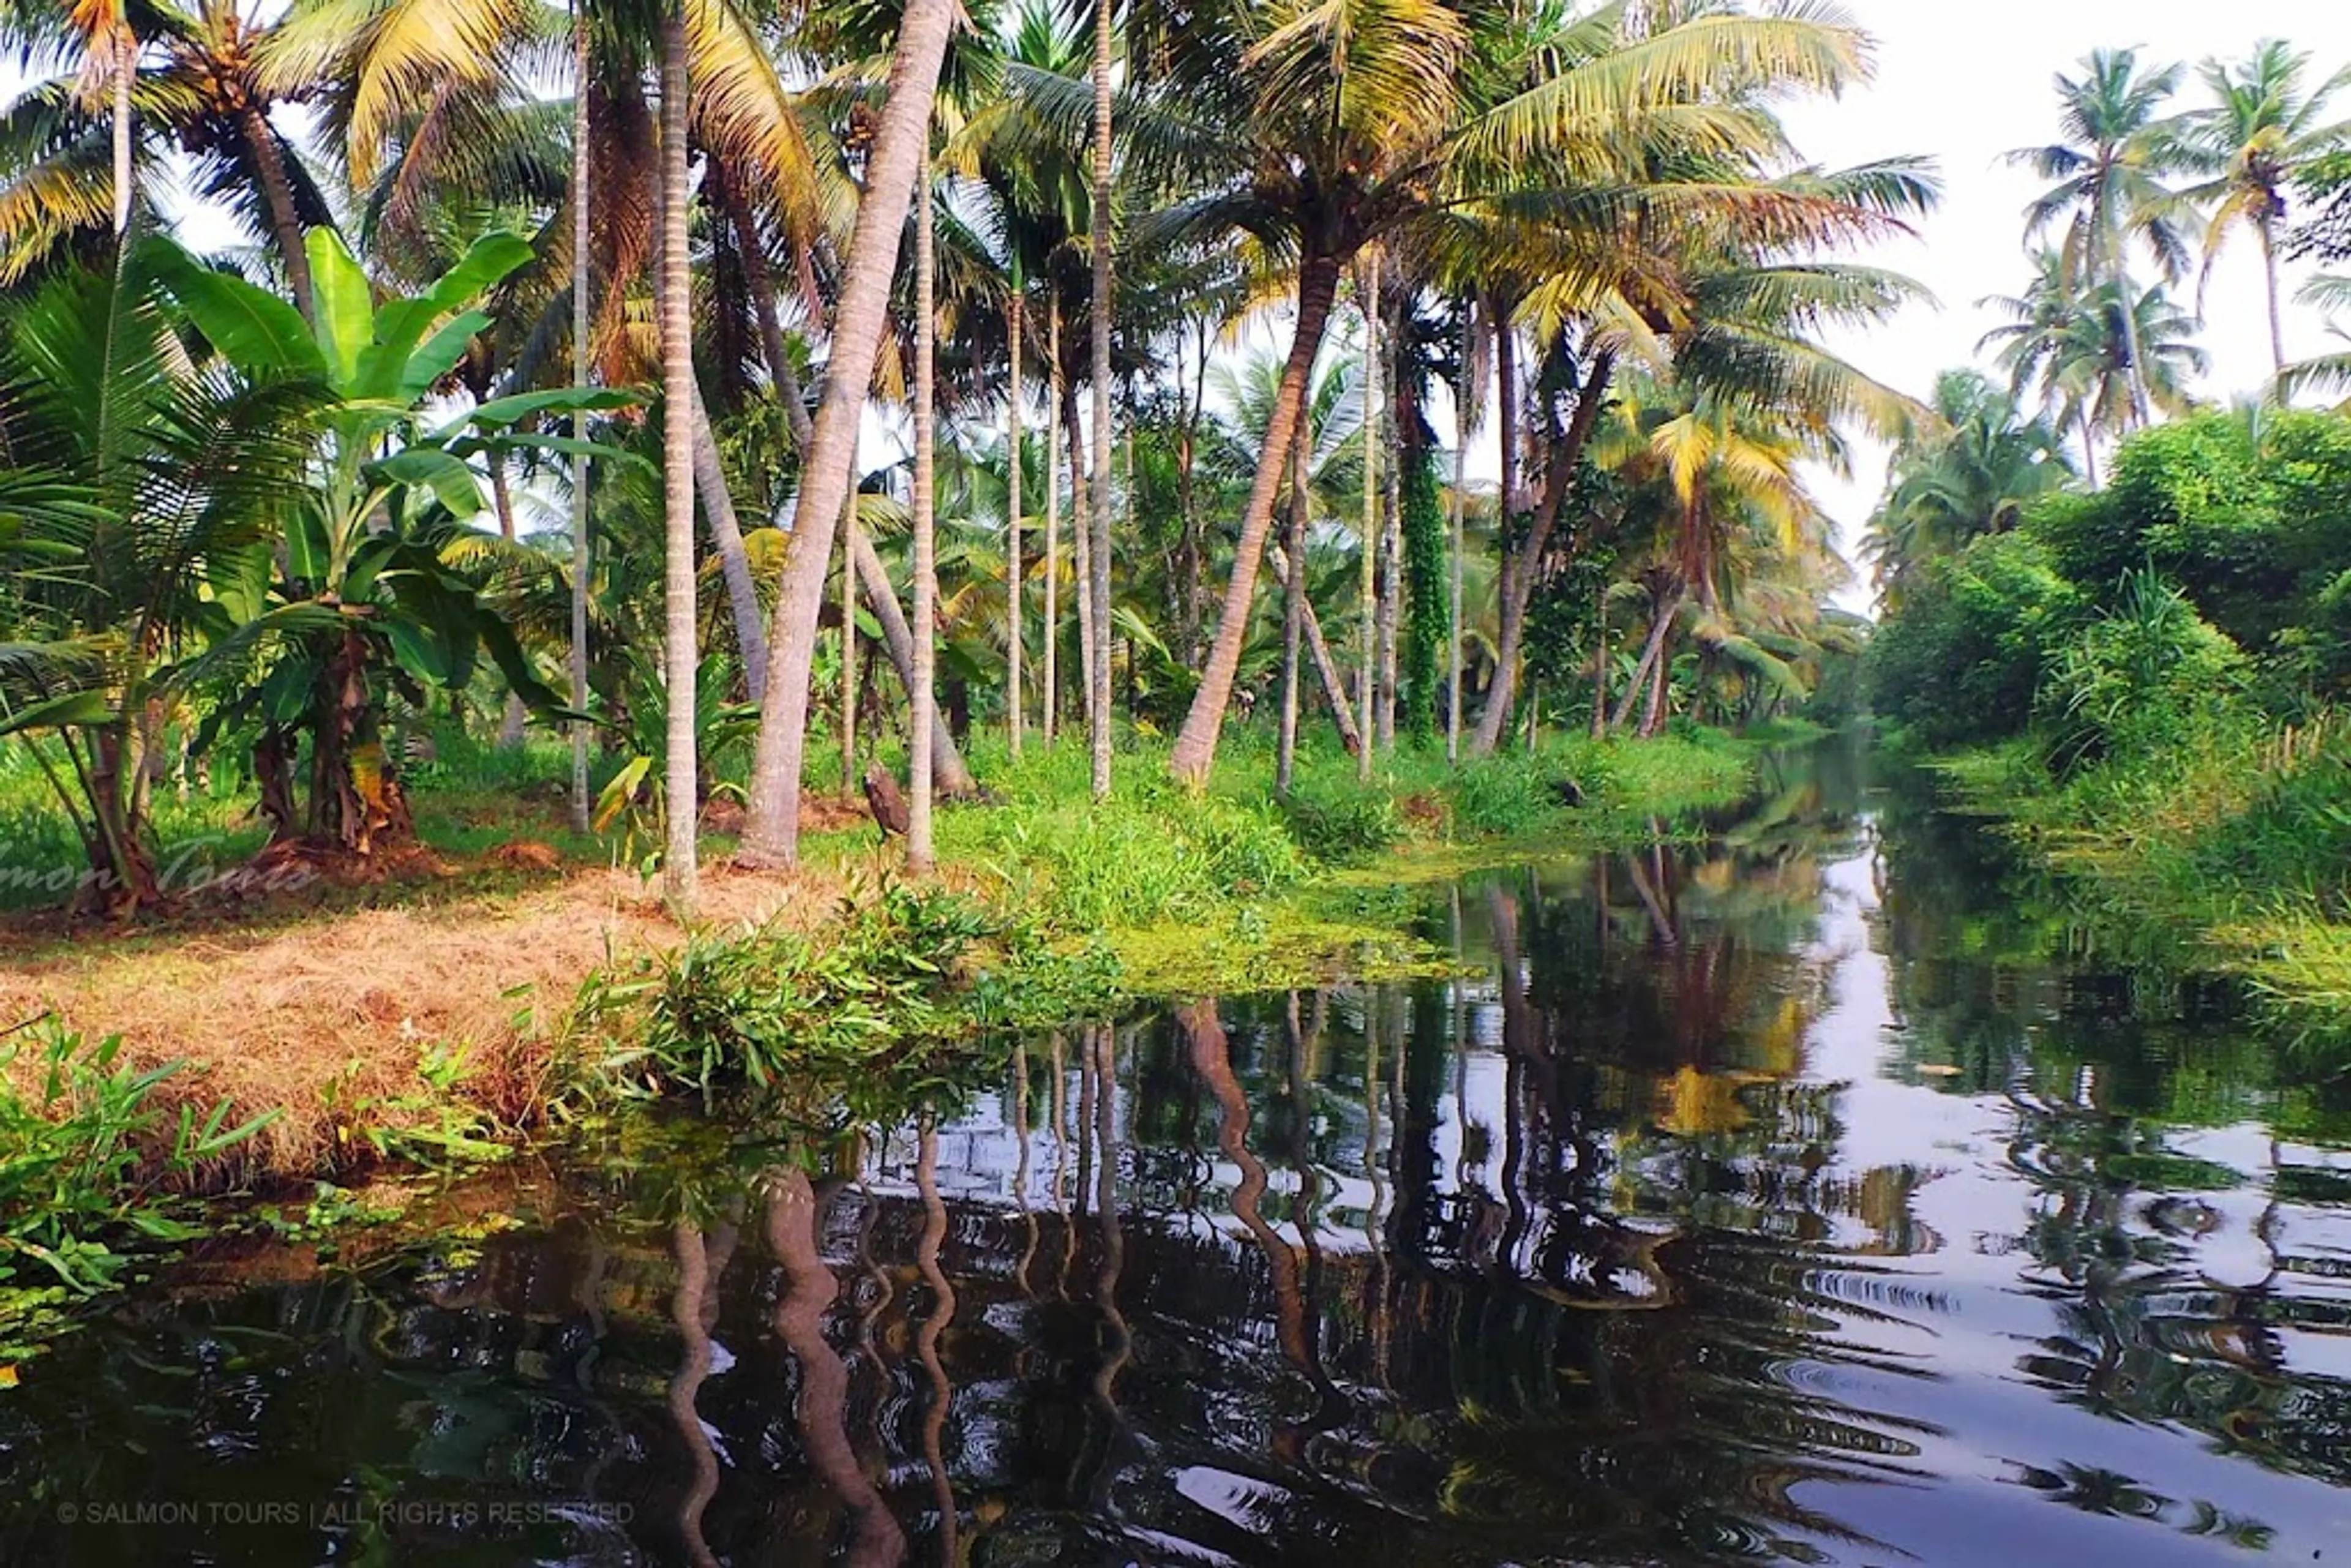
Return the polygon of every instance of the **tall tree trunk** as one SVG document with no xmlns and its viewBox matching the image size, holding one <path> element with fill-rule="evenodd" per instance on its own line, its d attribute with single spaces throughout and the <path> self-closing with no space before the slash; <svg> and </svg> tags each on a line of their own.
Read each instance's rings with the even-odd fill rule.
<svg viewBox="0 0 2351 1568">
<path fill-rule="evenodd" d="M 487 457 L 494 511 L 497 518 L 502 540 L 511 545 L 517 539 L 517 526 L 510 485 L 503 455 L 492 452 Z M 511 690 L 506 695 L 497 743 L 502 749 L 518 748 L 526 738 L 527 709 L 519 695 Z"/>
<path fill-rule="evenodd" d="M 575 89 L 572 119 L 570 304 L 572 385 L 583 393 L 590 386 L 590 46 L 584 0 L 572 0 Z M 575 713 L 585 713 L 589 702 L 590 512 L 590 459 L 583 448 L 573 455 L 570 511 L 571 579 L 569 660 L 571 706 Z M 591 826 L 588 723 L 576 718 L 571 724 L 571 821 L 575 831 L 585 833 Z M 579 409 L 571 417 L 571 434 L 576 443 L 587 441 L 587 412 Z"/>
<path fill-rule="evenodd" d="M 2085 476 L 2093 493 L 2101 487 L 2095 431 L 2088 408 L 2085 404 L 2078 413 L 2078 424 L 2085 455 Z"/>
<path fill-rule="evenodd" d="M 689 387 L 695 484 L 715 552 L 718 557 L 751 701 L 758 705 L 764 695 L 768 650 L 763 612 L 739 523 L 707 411 L 696 384 Z"/>
<path fill-rule="evenodd" d="M 1194 374 L 1192 396 L 1187 400 L 1178 444 L 1177 471 L 1178 545 L 1176 554 L 1177 626 L 1182 657 L 1187 668 L 1196 666 L 1202 654 L 1200 643 L 1203 556 L 1197 511 L 1196 476 L 1200 423 L 1204 413 L 1206 378 L 1209 355 L 1208 329 L 1203 325 Z"/>
<path fill-rule="evenodd" d="M 1008 484 L 1006 559 L 1007 568 L 1007 733 L 1009 757 L 1019 758 L 1023 741 L 1023 581 L 1021 532 L 1024 517 L 1023 499 L 1022 358 L 1025 303 L 1018 263 L 1013 267 L 1008 308 Z"/>
<path fill-rule="evenodd" d="M 1447 706 L 1447 755 L 1449 765 L 1459 761 L 1463 687 L 1462 645 L 1464 612 L 1466 525 L 1466 454 L 1470 434 L 1469 370 L 1474 327 L 1468 311 L 1465 308 L 1461 350 L 1461 372 L 1456 382 L 1455 401 L 1457 428 L 1449 514 Z"/>
<path fill-rule="evenodd" d="M 113 232 L 119 236 L 127 234 L 134 195 L 133 160 L 134 118 L 132 97 L 140 44 L 126 22 L 116 26 L 106 44 L 112 53 L 110 85 L 111 91 L 110 121 Z"/>
<path fill-rule="evenodd" d="M 1650 674 L 1650 689 L 1638 732 L 1639 738 L 1646 739 L 1653 738 L 1662 727 L 1670 661 L 1661 649 L 1653 663 Z"/>
<path fill-rule="evenodd" d="M 1472 747 L 1478 756 L 1491 752 L 1509 724 L 1526 622 L 1538 571 L 1584 448 L 1596 423 L 1615 361 L 1612 352 L 1596 353 L 1579 392 L 1575 410 L 1564 436 L 1553 442 L 1545 470 L 1543 493 L 1530 520 L 1527 538 L 1509 554 L 1502 587 L 1497 669 Z"/>
<path fill-rule="evenodd" d="M 917 875 L 934 870 L 933 826 L 932 728 L 936 711 L 935 674 L 935 452 L 934 448 L 935 309 L 934 207 L 928 156 L 921 162 L 915 189 L 914 371 L 913 432 L 914 448 L 912 504 L 914 680 L 910 729 L 910 803 L 907 844 L 907 868 Z"/>
<path fill-rule="evenodd" d="M 1300 696 L 1300 663 L 1304 618 L 1304 570 L 1309 493 L 1303 442 L 1292 442 L 1288 558 L 1281 572 L 1285 591 L 1276 793 L 1287 796 L 1293 781 Z"/>
<path fill-rule="evenodd" d="M 1652 671 L 1661 657 L 1662 650 L 1681 607 L 1682 596 L 1677 591 L 1672 597 L 1656 601 L 1652 623 L 1641 656 L 1629 680 L 1621 702 L 1612 718 L 1612 727 L 1620 729 L 1627 723 L 1634 706 L 1639 701 Z"/>
<path fill-rule="evenodd" d="M 2275 378 L 2273 388 L 2282 384 L 2287 363 L 2283 337 L 2280 274 L 2273 222 L 2266 214 L 2260 224 L 2259 237 L 2265 276 L 2267 313 Z"/>
<path fill-rule="evenodd" d="M 1372 778 L 1373 748 L 1376 743 L 1375 685 L 1377 675 L 1376 593 L 1380 536 L 1378 470 L 1380 466 L 1379 321 L 1380 252 L 1374 247 L 1366 250 L 1358 278 L 1364 339 L 1360 390 L 1362 401 L 1363 494 L 1359 552 L 1358 728 L 1369 741 L 1358 753 L 1358 778 L 1366 782 Z"/>
<path fill-rule="evenodd" d="M 663 20 L 660 105 L 661 340 L 665 411 L 664 445 L 665 535 L 664 569 L 666 848 L 664 868 L 667 899 L 682 918 L 693 917 L 697 894 L 696 643 L 695 566 L 694 541 L 695 393 L 692 353 L 688 238 L 687 55 L 684 0 L 671 0 Z"/>
<path fill-rule="evenodd" d="M 1044 744 L 1053 747 L 1053 733 L 1061 725 L 1061 287 L 1046 279 L 1046 371 L 1044 390 Z"/>
<path fill-rule="evenodd" d="M 1604 582 L 1595 591 L 1595 648 L 1593 674 L 1593 696 L 1589 733 L 1595 739 L 1606 738 L 1607 731 L 1607 698 L 1609 685 L 1610 647 L 1607 620 L 1608 586 Z"/>
<path fill-rule="evenodd" d="M 1301 266 L 1299 308 L 1293 342 L 1275 398 L 1251 489 L 1243 515 L 1237 551 L 1202 681 L 1171 754 L 1170 768 L 1176 779 L 1196 786 L 1204 785 L 1210 770 L 1252 612 L 1256 577 L 1291 443 L 1296 437 L 1306 384 L 1331 313 L 1343 264 L 1343 257 L 1310 253 Z"/>
<path fill-rule="evenodd" d="M 1391 753 L 1395 746 L 1404 583 L 1404 545 L 1402 477 L 1410 444 L 1403 436 L 1399 399 L 1401 369 L 1395 347 L 1401 337 L 1400 323 L 1393 325 L 1387 339 L 1390 361 L 1387 368 L 1388 413 L 1383 480 L 1383 549 L 1377 609 L 1378 682 L 1376 746 Z"/>
<path fill-rule="evenodd" d="M 1080 420 L 1074 384 L 1064 382 L 1062 416 L 1071 469 L 1073 572 L 1081 684 L 1081 705 L 1091 743 L 1094 695 L 1095 646 L 1092 632 L 1094 618 L 1092 533 L 1092 505 L 1083 427 Z"/>
<path fill-rule="evenodd" d="M 867 166 L 866 186 L 852 236 L 833 324 L 831 366 L 804 462 L 793 551 L 771 625 L 768 674 L 751 778 L 751 807 L 743 841 L 743 859 L 754 864 L 794 864 L 798 860 L 799 787 L 805 753 L 810 674 L 836 519 L 848 486 L 854 440 L 888 315 L 888 297 L 907 203 L 925 143 L 939 68 L 960 8 L 954 0 L 909 0 L 902 15 L 887 92 Z"/>
<path fill-rule="evenodd" d="M 1094 490 L 1091 512 L 1092 607 L 1090 733 L 1092 798 L 1106 800 L 1111 790 L 1111 470 L 1110 465 L 1113 215 L 1113 11 L 1111 0 L 1096 0 L 1092 71 L 1093 124 L 1091 205 L 1092 433 Z"/>
<path fill-rule="evenodd" d="M 1059 450 L 1061 395 L 1060 308 L 1059 287 L 1049 277 L 1048 371 L 1044 476 L 1046 480 L 1045 580 L 1043 600 L 1042 736 L 1049 747 L 1054 742 L 1059 719 L 1060 570 L 1060 511 Z"/>
<path fill-rule="evenodd" d="M 757 217 L 724 157 L 710 155 L 705 180 L 737 239 L 736 252 L 747 294 L 753 303 L 764 356 L 778 402 L 787 402 L 786 413 L 796 444 L 805 453 L 810 427 L 782 329 L 778 287 Z"/>
<path fill-rule="evenodd" d="M 1301 593 L 1301 612 L 1306 646 L 1345 753 L 1354 757 L 1361 749 L 1363 740 L 1355 726 L 1352 699 L 1343 676 L 1324 633 L 1309 590 Z M 1279 580 L 1286 583 L 1290 568 L 1289 556 L 1280 545 L 1269 542 L 1268 554 Z"/>
<path fill-rule="evenodd" d="M 844 616 L 852 619 L 858 584 L 883 630 L 883 648 L 912 704 L 914 688 L 913 639 L 886 569 L 868 539 L 853 529 L 844 534 L 845 561 L 855 575 L 844 582 Z M 796 445 L 804 455 L 814 447 L 814 423 L 807 411 L 803 391 L 783 338 L 772 276 L 763 268 L 758 276 L 746 271 L 753 296 L 761 301 L 762 332 L 769 371 Z M 938 793 L 954 799 L 974 794 L 976 786 L 944 718 L 935 717 L 933 727 L 933 775 Z M 723 530 L 737 541 L 729 552 L 718 519 L 713 521 L 731 597 L 737 597 L 738 635 L 742 629 L 737 584 L 753 582 L 728 501 Z M 755 704 L 763 704 L 768 640 L 762 632 L 741 636 L 747 660 L 759 651 L 750 681 Z M 852 481 L 844 486 L 842 517 L 853 519 L 855 504 L 855 450 L 852 443 L 849 470 Z M 726 498 L 723 471 L 718 470 L 715 442 L 709 444 L 708 466 L 716 478 L 704 481 Z M 756 229 L 738 229 L 746 246 L 758 244 Z M 747 599 L 757 618 L 756 591 Z M 853 653 L 853 632 L 843 649 Z M 852 772 L 843 788 L 853 788 L 856 780 Z M 853 690 L 854 673 L 843 675 Z M 737 222 L 748 222 L 747 208 Z"/>
<path fill-rule="evenodd" d="M 259 107 L 248 104 L 239 115 L 239 124 L 258 173 L 274 239 L 285 268 L 294 303 L 307 322 L 313 318 L 313 287 L 304 234 L 297 214 L 290 183 L 278 143 L 268 121 Z"/>
<path fill-rule="evenodd" d="M 856 612 L 858 574 L 856 563 L 860 535 L 856 512 L 857 493 L 852 489 L 845 496 L 841 517 L 842 548 L 841 561 L 841 582 L 840 605 L 841 664 L 841 789 L 845 796 L 856 790 L 860 776 L 855 763 L 858 690 Z"/>
</svg>

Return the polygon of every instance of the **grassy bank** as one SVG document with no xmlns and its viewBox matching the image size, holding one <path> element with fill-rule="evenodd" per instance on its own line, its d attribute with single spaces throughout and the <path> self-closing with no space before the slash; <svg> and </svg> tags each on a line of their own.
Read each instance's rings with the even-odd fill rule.
<svg viewBox="0 0 2351 1568">
<path fill-rule="evenodd" d="M 631 1097 L 762 1097 L 786 1083 L 904 1082 L 946 1070 L 979 1039 L 1113 1010 L 1128 998 L 1429 971 L 1443 962 L 1404 933 L 1414 904 L 1400 886 L 1468 863 L 1652 834 L 1679 812 L 1738 797 L 1751 773 L 1752 745 L 1701 733 L 1604 747 L 1576 738 L 1449 768 L 1439 750 L 1400 752 L 1364 782 L 1345 756 L 1307 756 L 1288 797 L 1275 796 L 1271 754 L 1241 736 L 1203 795 L 1174 787 L 1153 742 L 1120 758 L 1110 800 L 1092 802 L 1081 752 L 1033 747 L 1016 762 L 983 742 L 973 759 L 989 799 L 941 812 L 939 877 L 918 890 L 897 878 L 898 854 L 844 800 L 813 799 L 802 868 L 788 876 L 714 871 L 696 928 L 680 929 L 632 868 L 624 832 L 596 840 L 561 828 L 560 752 L 441 749 L 443 775 L 419 795 L 420 844 L 380 867 L 267 888 L 197 886 L 170 917 L 128 930 L 76 925 L 53 912 L 18 914 L 1 931 L 0 1013 L 22 1023 L 0 1047 L 0 1294 L 36 1312 L 120 1281 L 124 1256 L 189 1235 L 198 1196 L 241 1191 L 363 1213 L 350 1193 L 383 1170 L 495 1159 L 548 1124 L 576 1121 Z M 196 797 L 180 809 L 195 854 L 226 858 L 243 829 Z M 714 830 L 705 847 L 715 863 L 731 846 Z"/>
<path fill-rule="evenodd" d="M 2091 916 L 2132 925 L 2174 945 L 2187 959 L 2242 977 L 2293 1026 L 2332 1054 L 2351 1040 L 2351 727 L 2333 718 L 2283 729 L 2241 713 L 2215 713 L 2159 747 L 2133 747 L 2066 770 L 2052 770 L 2046 744 L 2036 736 L 1933 758 L 1930 764 L 1963 807 L 2001 820 L 2027 850 L 2062 874 Z"/>
</svg>

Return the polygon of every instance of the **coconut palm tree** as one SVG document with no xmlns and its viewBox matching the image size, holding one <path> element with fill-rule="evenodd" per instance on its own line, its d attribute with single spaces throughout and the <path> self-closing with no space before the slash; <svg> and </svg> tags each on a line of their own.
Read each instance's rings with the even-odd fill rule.
<svg viewBox="0 0 2351 1568">
<path fill-rule="evenodd" d="M 911 799 L 907 839 L 907 864 L 915 874 L 926 874 L 934 869 L 931 733 L 935 700 L 935 658 L 936 611 L 934 434 L 936 314 L 935 267 L 935 194 L 927 151 L 920 162 L 914 193 L 914 252 L 912 527 L 914 587 L 914 676 L 909 732 Z"/>
<path fill-rule="evenodd" d="M 1526 18 L 1489 8 L 1457 9 L 1432 0 L 1217 0 L 1207 7 L 1137 5 L 1130 57 L 1151 63 L 1149 87 L 1161 111 L 1130 116 L 1130 156 L 1140 171 L 1181 172 L 1193 193 L 1143 226 L 1152 239 L 1249 233 L 1295 257 L 1294 329 L 1283 386 L 1241 520 L 1239 546 L 1199 689 L 1170 759 L 1177 778 L 1199 783 L 1211 764 L 1251 612 L 1256 579 L 1304 391 L 1343 273 L 1365 245 L 1388 240 L 1461 207 L 1504 197 L 1541 208 L 1555 247 L 1580 250 L 1592 276 L 1624 276 L 1641 263 L 1625 228 L 1656 165 L 1627 153 L 1642 146 L 1667 158 L 1704 146 L 1765 152 L 1778 137 L 1749 95 L 1757 89 L 1829 88 L 1857 78 L 1867 68 L 1858 33 L 1807 16 L 1751 16 L 1713 9 L 1648 29 L 1618 8 L 1572 20 L 1547 9 L 1536 16 L 1545 47 L 1529 48 Z M 1474 67 L 1501 59 L 1531 63 L 1532 85 Z M 1709 181 L 1705 194 L 1720 210 L 1739 208 L 1738 195 Z"/>
<path fill-rule="evenodd" d="M 2262 40 L 2243 62 L 2206 61 L 2199 72 L 2211 101 L 2179 117 L 2177 143 L 2182 169 L 2203 179 L 2181 192 L 2182 199 L 2210 212 L 2203 240 L 2204 260 L 2199 293 L 2234 229 L 2251 229 L 2262 260 L 2274 371 L 2281 377 L 2286 369 L 2278 254 L 2288 207 L 2287 190 L 2320 156 L 2341 147 L 2351 133 L 2351 121 L 2326 119 L 2333 99 L 2351 84 L 2351 67 L 2314 86 L 2307 82 L 2310 56 L 2280 40 Z"/>
<path fill-rule="evenodd" d="M 2068 281 L 2077 287 L 2124 287 L 2134 246 L 2146 250 L 2167 283 L 2185 272 L 2189 246 L 2180 226 L 2183 202 L 2165 182 L 2179 170 L 2181 152 L 2179 137 L 2160 113 L 2182 80 L 2179 65 L 2141 71 L 2137 49 L 2098 50 L 2085 57 L 2082 76 L 2056 75 L 2061 141 L 2009 153 L 2009 160 L 2054 183 L 2026 205 L 2026 242 L 2035 243 L 2053 226 L 2063 226 L 2059 247 Z M 2131 410 L 2133 424 L 2144 424 L 2151 416 L 2153 392 L 2137 368 L 2139 356 L 2136 342 L 2129 343 Z M 2124 313 L 2125 331 L 2136 331 L 2135 316 Z"/>
<path fill-rule="evenodd" d="M 194 12 L 141 8 L 150 32 L 146 48 L 126 40 L 102 48 L 110 92 L 123 98 L 131 112 L 95 111 L 87 97 L 90 55 L 80 74 L 34 83 L 0 120 L 0 283 L 23 277 L 66 245 L 117 232 L 139 180 L 165 178 L 168 159 L 193 154 L 193 188 L 237 214 L 253 232 L 267 236 L 300 309 L 308 311 L 310 292 L 303 237 L 308 228 L 332 222 L 329 204 L 277 116 L 289 99 L 263 82 L 256 64 L 273 29 L 252 22 L 229 0 L 204 0 Z M 109 172 L 108 149 L 122 177 Z M 119 62 L 110 50 L 128 48 Z"/>
<path fill-rule="evenodd" d="M 1892 459 L 1887 491 L 1870 521 L 1861 553 L 1872 563 L 1881 602 L 1890 610 L 1899 608 L 1907 578 L 1926 560 L 1953 553 L 1977 535 L 2012 528 L 2029 500 L 2064 486 L 2074 476 L 2057 431 L 2046 419 L 2028 419 L 2011 392 L 1972 371 L 1953 371 L 1938 378 L 1934 423 L 1896 447 Z"/>
<path fill-rule="evenodd" d="M 2141 423 L 2141 405 L 2176 416 L 2191 407 L 2187 382 L 2209 369 L 2209 358 L 2195 341 L 2198 322 L 2176 306 L 2162 287 L 2098 286 L 2078 292 L 2066 281 L 2061 258 L 2044 254 L 2042 271 L 2025 295 L 1989 299 L 2015 319 L 1986 334 L 1980 346 L 1999 345 L 1995 361 L 2011 373 L 2011 389 L 2037 388 L 2045 415 L 2078 434 L 2085 450 L 2085 473 L 2094 486 L 2097 483 L 2097 450 L 2102 440 L 2119 438 Z"/>
<path fill-rule="evenodd" d="M 664 865 L 666 897 L 682 918 L 691 918 L 697 900 L 699 810 L 695 692 L 700 660 L 695 604 L 695 382 L 689 232 L 688 65 L 685 0 L 668 0 L 660 28 L 660 318 L 664 400 L 664 538 L 665 797 L 666 847 Z"/>
<path fill-rule="evenodd" d="M 1090 226 L 1092 272 L 1092 509 L 1090 522 L 1092 624 L 1087 634 L 1092 653 L 1089 726 L 1092 795 L 1096 800 L 1107 800 L 1111 786 L 1111 600 L 1110 544 L 1112 493 L 1110 472 L 1113 280 L 1114 243 L 1113 99 L 1115 34 L 1112 0 L 1094 0 L 1094 49 L 1091 76 L 1092 100 Z"/>
<path fill-rule="evenodd" d="M 799 799 L 806 742 L 810 681 L 833 528 L 848 488 L 868 382 L 887 325 L 890 287 L 904 216 L 929 134 L 933 96 L 959 8 L 950 0 L 910 0 L 902 16 L 883 106 L 877 120 L 833 316 L 831 361 L 803 465 L 796 510 L 795 542 L 771 623 L 768 673 L 754 756 L 742 856 L 751 862 L 792 865 L 798 859 Z"/>
</svg>

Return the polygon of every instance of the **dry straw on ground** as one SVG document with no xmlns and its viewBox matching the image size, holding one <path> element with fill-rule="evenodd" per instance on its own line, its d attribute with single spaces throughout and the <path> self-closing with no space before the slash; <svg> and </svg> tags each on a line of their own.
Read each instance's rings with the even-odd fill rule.
<svg viewBox="0 0 2351 1568">
<path fill-rule="evenodd" d="M 281 1113 L 250 1149 L 247 1168 L 271 1175 L 307 1175 L 348 1158 L 352 1120 L 398 1118 L 385 1103 L 423 1092 L 417 1064 L 429 1047 L 462 1045 L 474 1070 L 463 1091 L 508 1125 L 527 1119 L 536 1103 L 550 1045 L 584 977 L 608 962 L 670 946 L 683 935 L 651 888 L 630 874 L 593 870 L 503 894 L 461 894 L 424 904 L 307 915 L 264 929 L 214 923 L 133 935 L 86 929 L 66 943 L 20 934 L 0 941 L 0 1026 L 51 1013 L 91 1042 L 119 1033 L 131 1065 L 188 1064 L 167 1083 L 166 1103 L 230 1101 L 239 1119 L 276 1106 Z M 817 867 L 782 877 L 716 868 L 704 877 L 701 920 L 718 928 L 777 920 L 810 929 L 833 913 L 844 891 L 841 876 Z M 535 867 L 528 848 L 512 844 L 490 858 L 509 870 Z M 11 1073 L 27 1084 L 38 1063 L 20 1058 Z"/>
</svg>

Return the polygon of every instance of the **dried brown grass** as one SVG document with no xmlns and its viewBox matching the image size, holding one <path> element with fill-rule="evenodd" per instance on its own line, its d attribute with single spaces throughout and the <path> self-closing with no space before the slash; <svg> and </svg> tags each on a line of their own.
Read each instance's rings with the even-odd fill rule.
<svg viewBox="0 0 2351 1568">
<path fill-rule="evenodd" d="M 526 1125 L 536 1111 L 552 1048 L 581 981 L 601 966 L 677 943 L 684 934 L 650 886 L 624 872 L 580 871 L 513 891 L 464 892 L 479 873 L 442 867 L 459 885 L 392 907 L 311 913 L 271 928 L 213 917 L 155 933 L 79 930 L 63 943 L 49 934 L 17 931 L 0 948 L 0 1024 L 50 1013 L 91 1040 L 120 1034 L 125 1061 L 141 1067 L 185 1062 L 162 1091 L 167 1103 L 230 1102 L 238 1120 L 276 1107 L 280 1113 L 246 1152 L 244 1176 L 292 1176 L 347 1169 L 360 1161 L 366 1120 L 397 1121 L 402 1112 L 385 1102 L 422 1094 L 419 1056 L 434 1044 L 464 1046 L 474 1070 L 462 1092 L 507 1126 Z M 846 885 L 839 873 L 812 864 L 787 876 L 715 867 L 705 872 L 699 919 L 718 927 L 775 920 L 810 929 L 835 911 Z M 544 859 L 512 846 L 490 857 L 490 869 L 537 871 Z M 12 1074 L 29 1079 L 34 1063 L 18 1061 Z"/>
</svg>

